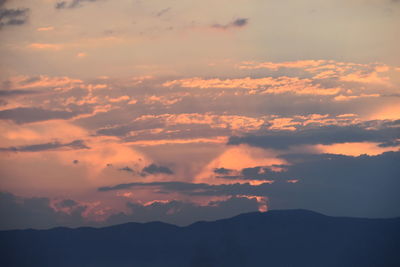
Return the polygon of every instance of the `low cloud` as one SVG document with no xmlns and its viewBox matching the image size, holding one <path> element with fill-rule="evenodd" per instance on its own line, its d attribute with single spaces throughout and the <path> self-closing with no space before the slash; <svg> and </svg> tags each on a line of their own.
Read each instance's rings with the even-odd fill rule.
<svg viewBox="0 0 400 267">
<path fill-rule="evenodd" d="M 268 209 L 295 209 L 299 208 L 312 210 L 335 216 L 378 217 L 394 217 L 400 214 L 398 189 L 400 185 L 400 169 L 398 165 L 400 158 L 400 152 L 387 152 L 380 155 L 372 156 L 363 155 L 357 157 L 328 154 L 307 154 L 287 155 L 283 157 L 289 164 L 281 167 L 283 171 L 274 171 L 261 166 L 250 167 L 242 169 L 239 175 L 223 176 L 219 179 L 240 180 L 260 180 L 262 184 L 252 185 L 248 183 L 241 183 L 217 184 L 174 182 L 130 183 L 98 188 L 99 193 L 118 190 L 127 190 L 132 191 L 147 187 L 159 190 L 160 194 L 177 193 L 188 196 L 241 196 L 268 197 Z M 272 184 L 268 182 L 262 183 L 265 179 L 274 180 Z"/>
<path fill-rule="evenodd" d="M 10 193 L 0 192 L 0 215 L 2 219 L 0 222 L 0 230 L 23 229 L 31 228 L 38 229 L 45 229 L 62 226 L 73 227 L 78 227 L 83 225 L 90 226 L 106 226 L 130 222 L 137 222 L 160 221 L 180 225 L 187 225 L 202 220 L 215 220 L 234 216 L 242 213 L 258 211 L 259 205 L 257 199 L 244 197 L 232 197 L 225 200 L 217 201 L 211 201 L 205 205 L 200 205 L 196 203 L 172 200 L 173 201 L 154 201 L 150 203 L 144 204 L 129 202 L 127 204 L 128 211 L 113 214 L 103 221 L 93 221 L 84 216 L 88 208 L 76 201 L 69 199 L 62 200 L 52 204 L 52 200 L 48 198 L 27 198 L 19 197 Z"/>
<path fill-rule="evenodd" d="M 111 216 L 107 219 L 106 224 L 118 224 L 135 221 L 136 222 L 161 221 L 178 225 L 187 225 L 202 220 L 214 220 L 231 217 L 242 213 L 258 211 L 259 204 L 255 198 L 237 197 L 233 197 L 223 201 L 212 201 L 207 204 L 202 206 L 189 202 L 178 201 L 158 202 L 156 201 L 149 205 L 145 205 L 129 202 L 127 204 L 129 211 L 128 213 L 119 213 Z"/>
<path fill-rule="evenodd" d="M 67 210 L 66 212 L 53 208 L 49 198 L 38 198 L 40 197 L 27 198 L 19 197 L 10 193 L 0 192 L 0 217 L 2 218 L 0 221 L 0 230 L 33 228 L 38 229 L 43 229 L 61 226 L 66 226 L 75 227 L 80 226 L 86 223 L 83 216 L 83 212 L 86 210 L 86 206 L 80 204 L 72 200 L 64 200 L 56 204 L 58 208 Z"/>
</svg>

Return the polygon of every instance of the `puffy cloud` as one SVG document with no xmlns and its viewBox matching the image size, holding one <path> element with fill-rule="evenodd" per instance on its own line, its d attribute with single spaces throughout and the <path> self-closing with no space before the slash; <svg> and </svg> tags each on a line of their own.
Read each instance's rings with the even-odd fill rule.
<svg viewBox="0 0 400 267">
<path fill-rule="evenodd" d="M 162 142 L 164 140 L 174 141 L 193 140 L 194 143 L 197 140 L 205 140 L 205 138 L 212 138 L 230 135 L 229 133 L 255 131 L 264 125 L 264 119 L 245 116 L 231 115 L 223 115 L 207 113 L 206 114 L 192 113 L 182 113 L 179 114 L 143 115 L 128 123 L 100 129 L 96 132 L 99 135 L 116 136 L 123 137 L 125 141 L 134 142 L 138 142 L 146 140 L 150 140 Z"/>
<path fill-rule="evenodd" d="M 312 79 L 303 79 L 295 77 L 289 77 L 284 76 L 276 78 L 271 77 L 259 78 L 253 78 L 249 77 L 243 78 L 227 79 L 223 80 L 218 78 L 212 79 L 192 78 L 168 81 L 162 84 L 163 86 L 168 87 L 180 86 L 186 88 L 196 88 L 207 89 L 211 88 L 230 89 L 257 89 L 259 94 L 278 94 L 291 93 L 301 95 L 335 95 L 340 92 L 340 88 L 324 88 L 319 84 L 313 84 Z"/>
</svg>

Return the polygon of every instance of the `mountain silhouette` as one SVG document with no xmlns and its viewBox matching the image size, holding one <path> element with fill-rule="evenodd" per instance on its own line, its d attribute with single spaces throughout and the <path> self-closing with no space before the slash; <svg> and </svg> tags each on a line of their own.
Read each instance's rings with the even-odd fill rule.
<svg viewBox="0 0 400 267">
<path fill-rule="evenodd" d="M 74 229 L 60 227 L 48 230 L 16 230 L 0 232 L 0 266 L 61 267 L 107 267 L 137 267 L 163 266 L 180 267 L 220 267 L 267 266 L 276 267 L 303 266 L 307 267 L 348 266 L 400 266 L 400 218 L 386 219 L 374 219 L 331 217 L 305 210 L 284 210 L 261 213 L 247 213 L 232 218 L 209 222 L 198 222 L 185 227 L 180 227 L 159 222 L 143 223 L 130 223 L 102 228 L 85 227 Z"/>
</svg>

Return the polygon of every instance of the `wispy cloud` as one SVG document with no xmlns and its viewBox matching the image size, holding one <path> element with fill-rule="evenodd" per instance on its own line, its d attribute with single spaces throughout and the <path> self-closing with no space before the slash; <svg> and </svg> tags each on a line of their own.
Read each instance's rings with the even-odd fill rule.
<svg viewBox="0 0 400 267">
<path fill-rule="evenodd" d="M 82 7 L 83 3 L 88 2 L 95 2 L 98 0 L 68 0 L 66 1 L 58 1 L 55 6 L 56 9 L 71 9 L 75 8 Z"/>
<path fill-rule="evenodd" d="M 223 30 L 227 30 L 236 28 L 240 28 L 244 27 L 249 24 L 249 19 L 247 18 L 238 18 L 226 24 L 214 24 L 210 27 L 217 29 Z"/>
<path fill-rule="evenodd" d="M 27 23 L 30 10 L 29 8 L 6 8 L 5 5 L 10 1 L 6 0 L 1 0 L 0 3 L 0 29 L 5 26 L 17 26 L 22 25 Z"/>
</svg>

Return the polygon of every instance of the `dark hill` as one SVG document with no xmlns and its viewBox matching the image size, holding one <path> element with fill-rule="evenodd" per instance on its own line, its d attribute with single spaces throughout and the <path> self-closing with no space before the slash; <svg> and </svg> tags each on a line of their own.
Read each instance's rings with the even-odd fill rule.
<svg viewBox="0 0 400 267">
<path fill-rule="evenodd" d="M 274 267 L 285 266 L 363 266 L 400 266 L 400 218 L 392 219 L 367 219 L 331 217 L 304 210 L 288 210 L 263 213 L 251 213 L 213 222 L 199 222 L 186 227 L 179 227 L 158 222 L 141 224 L 131 223 L 98 229 L 94 228 L 57 228 L 49 230 L 17 230 L 0 232 L 0 266 L 61 267 L 67 266 L 80 267 L 126 266 L 135 267 L 159 266 L 184 267 L 199 267 L 270 266 Z"/>
</svg>

